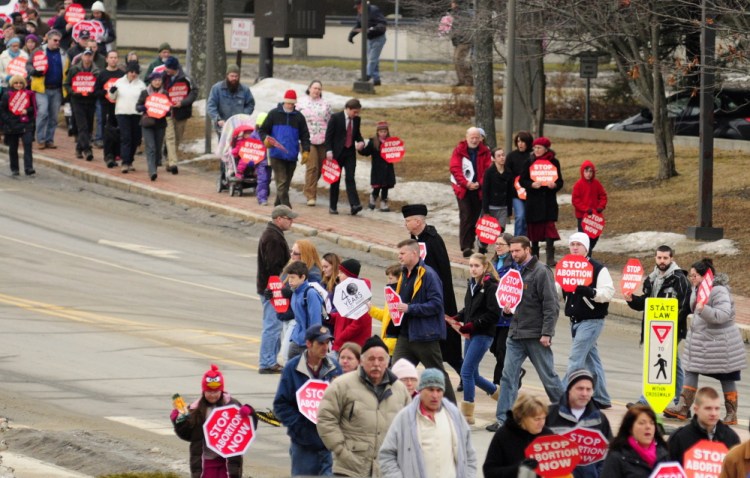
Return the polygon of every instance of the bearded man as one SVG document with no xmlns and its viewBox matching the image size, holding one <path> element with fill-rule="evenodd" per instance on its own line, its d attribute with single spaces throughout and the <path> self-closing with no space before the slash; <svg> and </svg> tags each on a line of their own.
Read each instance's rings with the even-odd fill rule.
<svg viewBox="0 0 750 478">
<path fill-rule="evenodd" d="M 255 100 L 250 90 L 247 86 L 240 84 L 240 68 L 236 65 L 228 66 L 225 79 L 214 84 L 210 91 L 207 106 L 207 110 L 218 135 L 220 136 L 225 121 L 232 116 L 238 114 L 245 114 L 250 115 L 254 112 Z"/>
</svg>

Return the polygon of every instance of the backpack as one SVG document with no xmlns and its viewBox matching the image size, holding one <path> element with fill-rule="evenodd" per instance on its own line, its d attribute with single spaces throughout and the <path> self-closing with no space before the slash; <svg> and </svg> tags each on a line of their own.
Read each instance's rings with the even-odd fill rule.
<svg viewBox="0 0 750 478">
<path fill-rule="evenodd" d="M 321 301 L 321 324 L 326 324 L 328 321 L 328 311 L 326 305 L 326 300 L 328 293 L 319 283 L 315 282 L 308 282 L 308 287 L 303 296 L 303 306 L 307 311 L 308 299 L 308 294 L 311 288 L 316 292 L 319 297 Z"/>
</svg>

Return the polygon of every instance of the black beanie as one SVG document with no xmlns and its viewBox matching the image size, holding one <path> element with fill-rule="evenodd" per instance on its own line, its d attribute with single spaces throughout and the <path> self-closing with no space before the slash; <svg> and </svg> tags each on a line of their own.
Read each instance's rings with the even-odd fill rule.
<svg viewBox="0 0 750 478">
<path fill-rule="evenodd" d="M 362 355 L 371 348 L 375 347 L 379 347 L 383 348 L 388 353 L 388 348 L 379 335 L 375 335 L 366 340 L 361 351 Z"/>
<path fill-rule="evenodd" d="M 356 278 L 359 277 L 361 266 L 360 262 L 355 259 L 348 259 L 341 262 L 338 269 L 349 277 Z"/>
</svg>

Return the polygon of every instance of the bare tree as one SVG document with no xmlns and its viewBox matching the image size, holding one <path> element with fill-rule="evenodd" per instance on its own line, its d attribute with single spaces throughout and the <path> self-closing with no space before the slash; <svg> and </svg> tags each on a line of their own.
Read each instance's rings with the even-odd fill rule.
<svg viewBox="0 0 750 478">
<path fill-rule="evenodd" d="M 474 84 L 475 120 L 476 126 L 483 128 L 486 134 L 486 140 L 491 149 L 497 146 L 495 126 L 493 59 L 494 33 L 492 0 L 477 0 L 475 17 L 473 65 Z"/>
<path fill-rule="evenodd" d="M 200 97 L 205 98 L 213 84 L 223 78 L 227 66 L 224 33 L 224 0 L 214 0 L 215 9 L 214 16 L 214 37 L 211 42 L 207 42 L 207 2 L 203 0 L 190 0 L 189 5 L 190 54 L 191 76 L 192 80 L 200 86 Z M 206 80 L 206 60 L 208 55 L 213 55 L 214 69 L 208 82 Z"/>
</svg>

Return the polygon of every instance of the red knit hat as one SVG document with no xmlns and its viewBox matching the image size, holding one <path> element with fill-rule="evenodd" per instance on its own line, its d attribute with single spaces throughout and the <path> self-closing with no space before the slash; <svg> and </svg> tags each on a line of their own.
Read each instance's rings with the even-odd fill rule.
<svg viewBox="0 0 750 478">
<path fill-rule="evenodd" d="M 217 365 L 211 364 L 211 369 L 204 374 L 202 381 L 202 391 L 224 391 L 224 378 Z"/>
<path fill-rule="evenodd" d="M 284 97 L 284 102 L 296 102 L 297 100 L 297 96 L 295 91 L 291 89 L 290 89 L 285 92 Z"/>
<path fill-rule="evenodd" d="M 389 129 L 389 126 L 387 122 L 385 121 L 379 121 L 376 126 L 376 130 L 387 129 L 385 130 Z"/>
<path fill-rule="evenodd" d="M 540 137 L 536 139 L 535 139 L 532 144 L 532 148 L 534 146 L 540 145 L 546 148 L 546 149 L 550 149 L 551 145 L 551 143 L 549 139 L 545 137 Z"/>
</svg>

